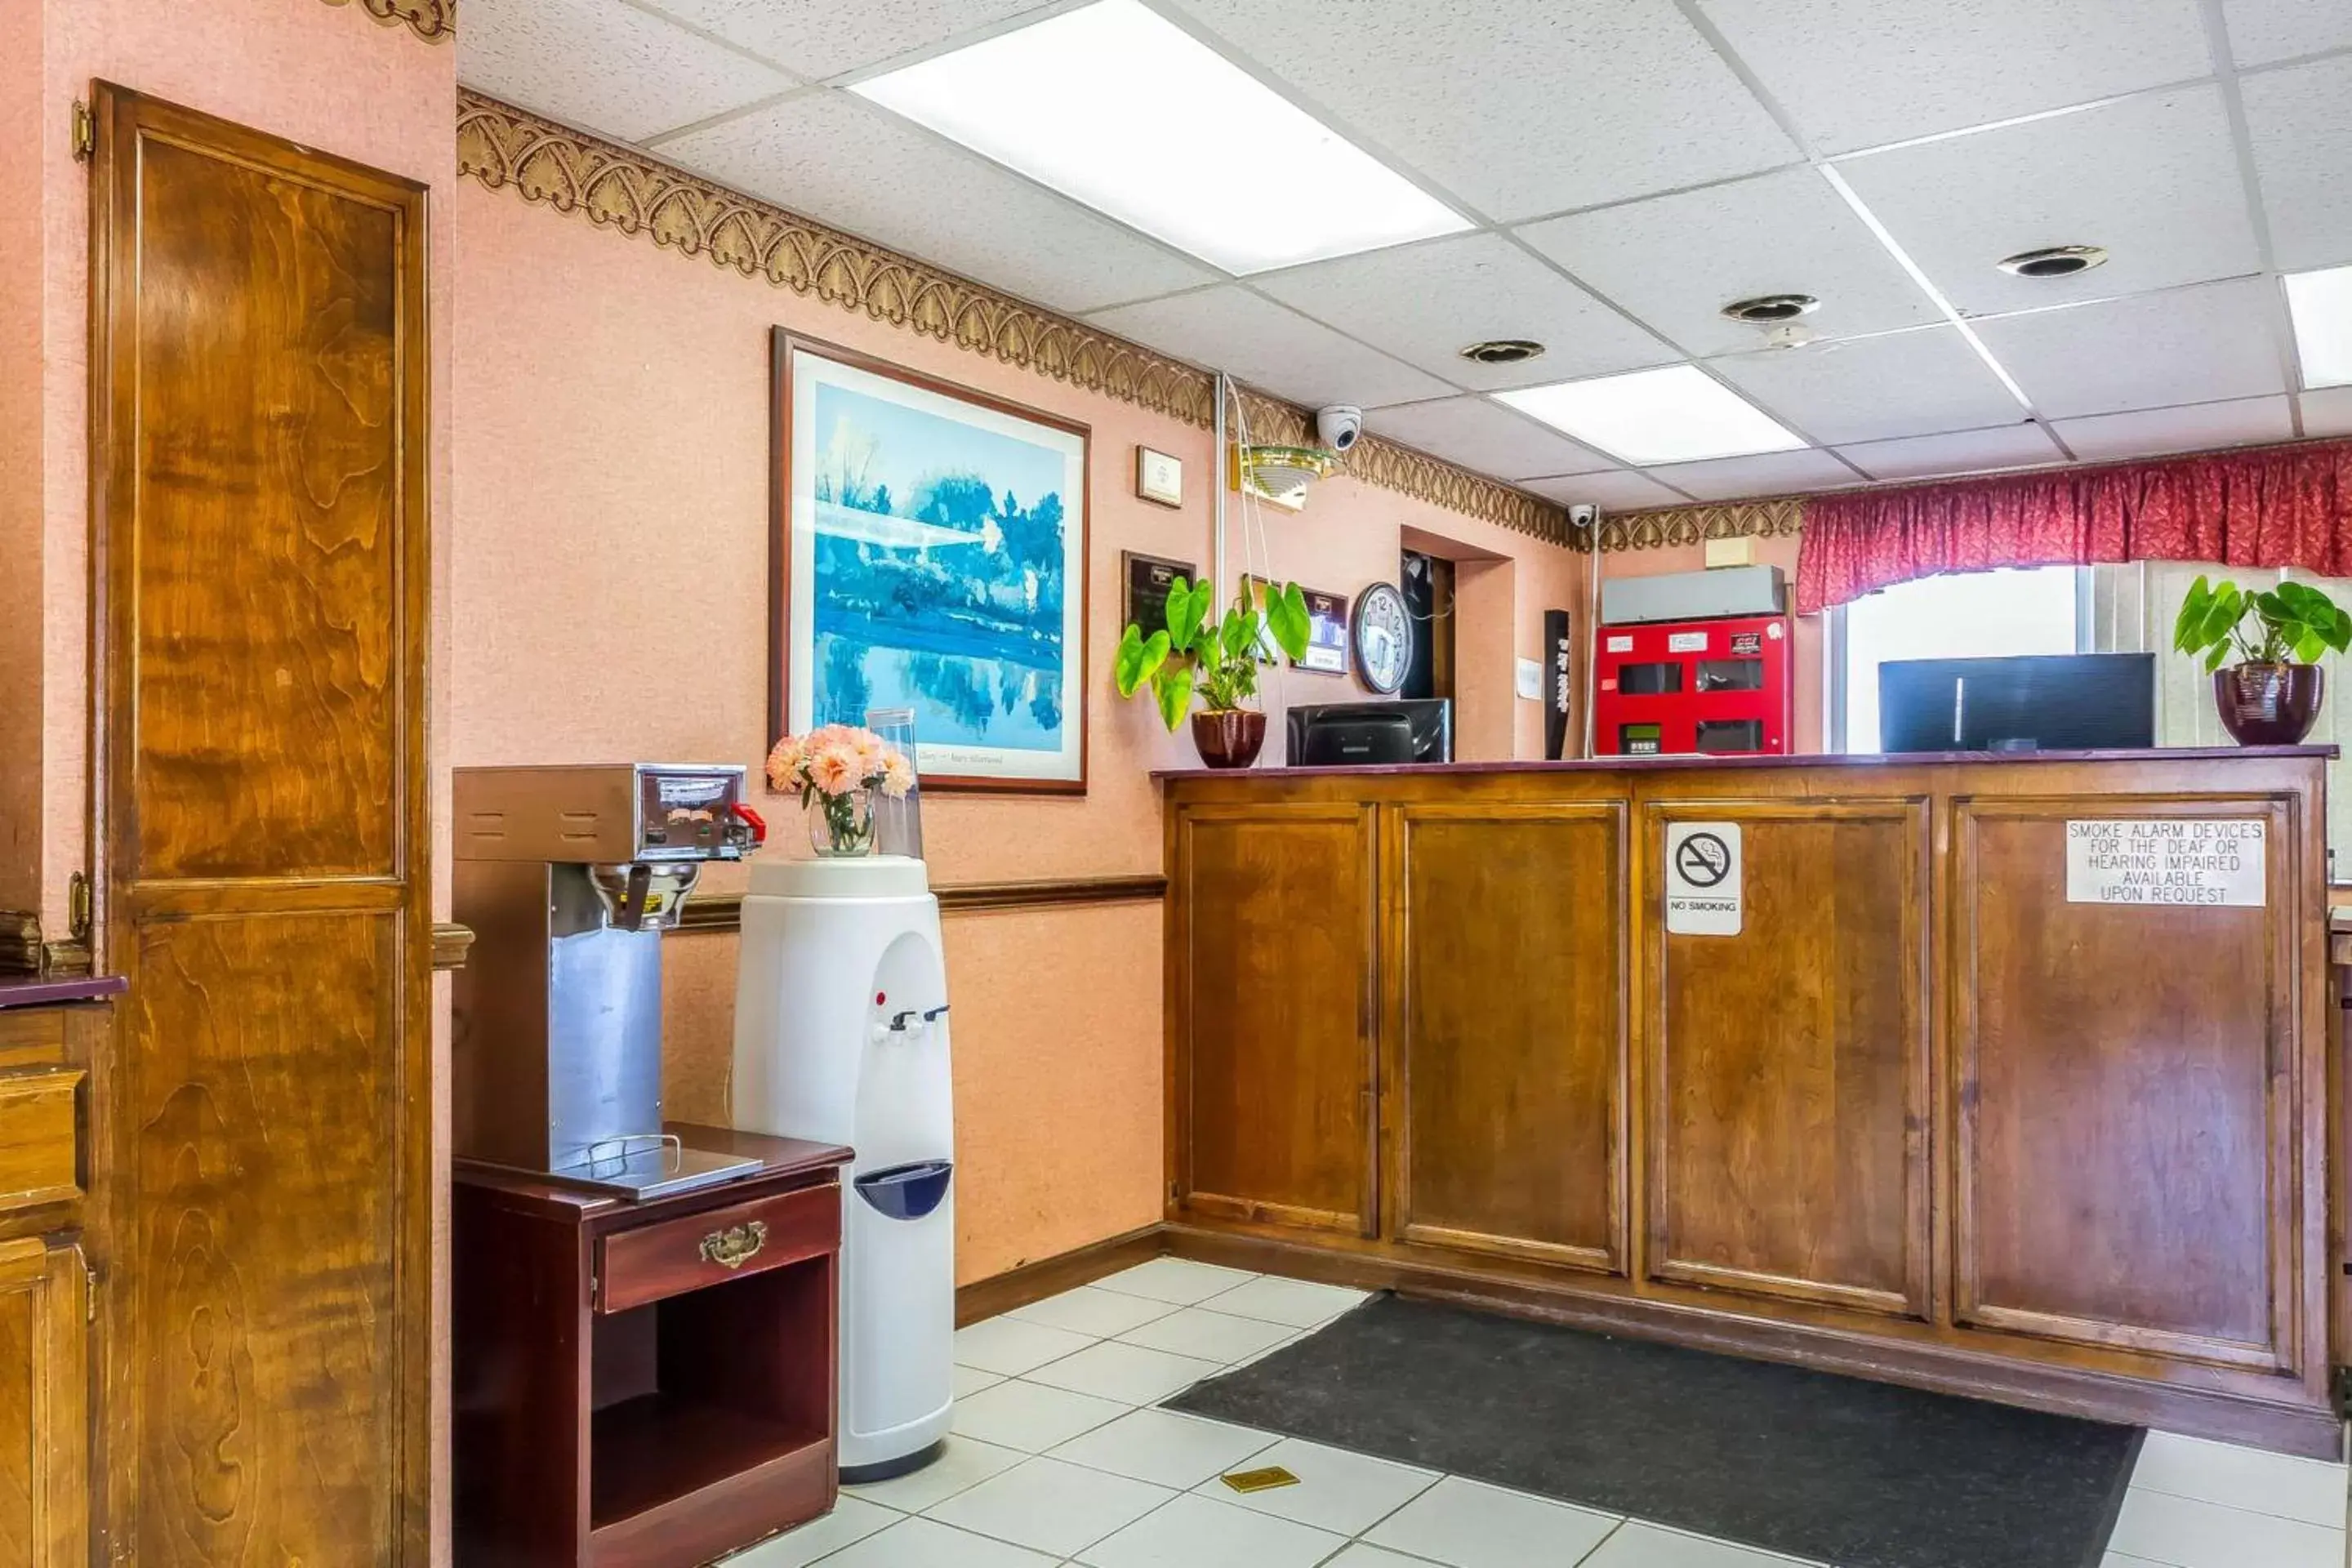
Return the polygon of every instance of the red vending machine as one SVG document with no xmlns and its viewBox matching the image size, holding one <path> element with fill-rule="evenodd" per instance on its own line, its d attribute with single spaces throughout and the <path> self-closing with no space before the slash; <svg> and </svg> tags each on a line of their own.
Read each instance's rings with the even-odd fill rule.
<svg viewBox="0 0 2352 1568">
<path fill-rule="evenodd" d="M 1791 621 L 1786 614 L 1601 626 L 1594 657 L 1594 752 L 1596 755 L 1701 753 L 1726 755 L 1787 754 L 1791 751 L 1793 729 Z"/>
</svg>

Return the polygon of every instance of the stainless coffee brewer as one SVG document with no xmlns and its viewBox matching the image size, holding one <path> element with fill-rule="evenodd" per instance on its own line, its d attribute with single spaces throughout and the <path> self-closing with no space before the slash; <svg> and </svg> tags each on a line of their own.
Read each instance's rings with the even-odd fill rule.
<svg viewBox="0 0 2352 1568">
<path fill-rule="evenodd" d="M 759 1168 L 758 1160 L 689 1146 L 663 1127 L 661 932 L 676 926 L 706 861 L 740 859 L 760 847 L 765 827 L 743 800 L 743 767 L 640 764 L 457 769 L 454 917 L 475 931 L 475 944 L 454 985 L 453 1140 L 457 1157 L 546 1174 L 566 1183 L 639 1197 L 707 1184 Z"/>
</svg>

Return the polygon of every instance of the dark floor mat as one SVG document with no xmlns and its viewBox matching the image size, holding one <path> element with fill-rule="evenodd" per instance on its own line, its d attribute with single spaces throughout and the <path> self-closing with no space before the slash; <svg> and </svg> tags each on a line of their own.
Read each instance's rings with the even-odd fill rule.
<svg viewBox="0 0 2352 1568">
<path fill-rule="evenodd" d="M 2138 1450 L 2139 1430 L 1381 1295 L 1295 1345 L 1177 1395 L 1169 1407 L 1395 1459 L 1848 1568 L 2097 1568 Z"/>
</svg>

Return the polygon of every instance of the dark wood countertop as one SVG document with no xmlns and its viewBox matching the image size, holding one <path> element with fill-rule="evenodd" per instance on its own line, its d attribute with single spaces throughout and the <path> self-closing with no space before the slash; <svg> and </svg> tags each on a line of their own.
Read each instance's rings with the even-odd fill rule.
<svg viewBox="0 0 2352 1568">
<path fill-rule="evenodd" d="M 79 976 L 50 979 L 0 979 L 0 1010 L 92 1001 L 120 994 L 127 989 L 127 981 L 122 976 Z"/>
<path fill-rule="evenodd" d="M 2155 748 L 2147 750 L 1925 752 L 1893 754 L 1806 753 L 1787 755 L 1720 757 L 1693 754 L 1608 757 L 1561 761 L 1502 761 L 1352 766 L 1169 769 L 1153 772 L 1157 781 L 1248 777 L 1311 777 L 1577 772 L 1743 771 L 1805 767 L 1900 767 L 2153 761 L 2212 761 L 2305 757 L 2336 758 L 2339 750 L 2331 744 L 2285 747 Z"/>
</svg>

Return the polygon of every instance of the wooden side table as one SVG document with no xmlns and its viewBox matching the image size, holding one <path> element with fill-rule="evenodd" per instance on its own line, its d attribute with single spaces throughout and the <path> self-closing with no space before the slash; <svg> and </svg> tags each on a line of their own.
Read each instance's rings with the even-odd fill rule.
<svg viewBox="0 0 2352 1568">
<path fill-rule="evenodd" d="M 761 1157 L 758 1173 L 705 1188 L 634 1202 L 460 1162 L 452 1174 L 454 1552 L 458 1568 L 689 1568 L 825 1512 L 835 1500 L 836 1264 L 845 1148 L 674 1124 L 691 1145 Z"/>
</svg>

